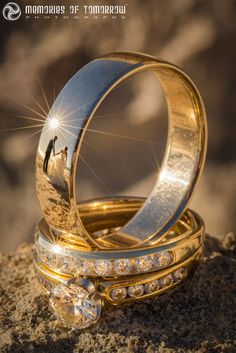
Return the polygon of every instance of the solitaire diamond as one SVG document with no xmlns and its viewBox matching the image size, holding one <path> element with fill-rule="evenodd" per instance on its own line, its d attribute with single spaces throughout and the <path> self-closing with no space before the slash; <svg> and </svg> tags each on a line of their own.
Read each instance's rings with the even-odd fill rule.
<svg viewBox="0 0 236 353">
<path fill-rule="evenodd" d="M 59 284 L 51 290 L 50 304 L 54 311 L 58 319 L 65 323 L 66 325 L 71 326 L 82 329 L 91 325 L 95 323 L 99 319 L 101 311 L 101 299 L 95 288 L 91 282 L 87 280 L 82 280 L 78 278 L 75 278 Z"/>
</svg>

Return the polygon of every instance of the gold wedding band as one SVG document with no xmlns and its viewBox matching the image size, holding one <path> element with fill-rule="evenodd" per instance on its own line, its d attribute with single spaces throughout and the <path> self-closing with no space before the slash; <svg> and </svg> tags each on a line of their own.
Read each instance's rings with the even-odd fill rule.
<svg viewBox="0 0 236 353">
<path fill-rule="evenodd" d="M 142 244 L 151 245 L 155 240 L 160 240 L 175 223 L 185 209 L 203 168 L 206 148 L 206 122 L 204 108 L 200 95 L 195 86 L 185 73 L 175 66 L 167 62 L 142 54 L 127 52 L 125 53 L 111 53 L 91 62 L 76 73 L 63 89 L 56 99 L 49 114 L 41 135 L 37 154 L 36 183 L 38 195 L 44 217 L 51 228 L 60 231 L 70 233 L 85 241 L 88 245 L 102 249 L 113 247 L 120 248 L 138 247 Z M 156 184 L 148 198 L 136 215 L 126 224 L 117 231 L 109 235 L 105 240 L 95 239 L 84 226 L 77 206 L 75 194 L 75 179 L 77 162 L 84 135 L 90 120 L 107 95 L 120 84 L 132 76 L 142 71 L 151 71 L 159 81 L 165 94 L 168 108 L 169 124 L 167 147 L 160 172 L 157 176 Z M 50 144 L 60 150 L 68 146 L 65 172 L 55 176 L 60 180 L 64 187 L 58 186 L 53 177 L 43 172 L 43 166 L 47 153 Z M 57 121 L 57 140 L 53 144 L 52 140 L 56 131 L 51 126 L 53 121 Z M 47 196 L 50 189 L 50 197 Z"/>
</svg>

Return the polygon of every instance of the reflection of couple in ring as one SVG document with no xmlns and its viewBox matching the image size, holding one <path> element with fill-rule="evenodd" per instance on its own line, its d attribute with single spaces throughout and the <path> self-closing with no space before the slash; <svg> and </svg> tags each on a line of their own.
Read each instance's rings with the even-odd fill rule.
<svg viewBox="0 0 236 353">
<path fill-rule="evenodd" d="M 66 147 L 59 152 L 55 154 L 55 143 L 57 139 L 56 135 L 54 138 L 49 141 L 45 154 L 44 162 L 43 164 L 43 168 L 44 172 L 48 174 L 48 165 L 51 157 L 51 153 L 53 152 L 53 156 L 52 160 L 50 164 L 50 171 L 49 176 L 51 183 L 61 187 L 65 187 L 64 174 L 67 162 L 67 152 L 68 148 Z"/>
</svg>

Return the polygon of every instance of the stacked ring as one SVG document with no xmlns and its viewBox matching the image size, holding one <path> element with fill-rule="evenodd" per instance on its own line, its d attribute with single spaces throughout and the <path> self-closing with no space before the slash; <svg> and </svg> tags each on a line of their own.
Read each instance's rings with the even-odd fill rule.
<svg viewBox="0 0 236 353">
<path fill-rule="evenodd" d="M 85 328 L 97 322 L 101 314 L 101 308 L 103 304 L 117 305 L 140 300 L 161 294 L 182 282 L 196 265 L 202 254 L 205 231 L 204 223 L 199 215 L 186 208 L 203 168 L 206 148 L 206 120 L 202 100 L 192 81 L 176 66 L 143 54 L 127 52 L 109 54 L 88 64 L 75 75 L 64 88 L 54 103 L 42 132 L 39 144 L 36 162 L 36 183 L 38 196 L 44 217 L 40 222 L 35 233 L 35 252 L 34 261 L 35 271 L 40 282 L 50 294 L 50 303 L 58 318 L 68 325 L 79 328 Z M 108 94 L 119 84 L 134 74 L 141 71 L 151 71 L 159 80 L 165 94 L 168 105 L 169 121 L 169 130 L 167 147 L 162 167 L 153 190 L 148 198 L 119 197 L 108 199 L 98 199 L 77 204 L 75 196 L 75 184 L 76 166 L 84 134 L 90 120 L 99 106 Z M 51 132 L 49 126 L 55 116 L 62 126 L 68 126 L 62 133 L 58 127 L 57 136 L 62 146 L 69 146 L 62 152 L 61 173 L 55 167 L 53 173 L 47 173 L 51 150 L 55 151 L 55 127 Z M 50 197 L 46 196 L 50 189 Z"/>
<path fill-rule="evenodd" d="M 101 302 L 115 305 L 143 299 L 163 293 L 183 281 L 201 256 L 205 231 L 204 223 L 198 215 L 190 210 L 186 210 L 175 226 L 166 235 L 162 241 L 147 247 L 125 250 L 100 250 L 92 251 L 71 242 L 69 237 L 57 238 L 44 219 L 39 223 L 35 235 L 35 245 L 36 249 L 35 260 L 35 270 L 42 285 L 52 293 L 50 302 L 60 320 L 69 323 L 75 327 L 86 327 L 97 321 L 101 313 Z M 97 233 L 96 237 L 105 237 L 114 230 L 122 226 L 126 220 L 129 213 L 133 214 L 145 200 L 139 198 L 116 198 L 109 200 L 98 200 L 85 203 L 79 206 L 84 221 Z M 92 299 L 86 299 L 91 301 L 88 305 L 93 307 L 93 317 L 89 315 L 83 301 L 79 303 L 84 315 L 70 315 L 71 306 L 67 304 L 69 290 L 71 302 L 81 293 L 81 287 L 88 296 L 87 288 L 92 288 Z M 105 217 L 101 212 L 101 208 L 106 210 L 109 206 L 109 217 Z M 81 277 L 87 280 L 81 282 Z M 131 208 L 131 203 L 136 206 Z"/>
</svg>

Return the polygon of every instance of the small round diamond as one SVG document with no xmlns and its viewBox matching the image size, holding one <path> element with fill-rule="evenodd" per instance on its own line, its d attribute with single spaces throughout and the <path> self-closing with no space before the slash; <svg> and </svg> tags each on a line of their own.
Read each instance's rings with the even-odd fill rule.
<svg viewBox="0 0 236 353">
<path fill-rule="evenodd" d="M 72 257 L 65 255 L 60 255 L 58 262 L 59 268 L 63 271 L 67 273 L 71 273 L 74 272 L 75 268 L 75 259 Z"/>
<path fill-rule="evenodd" d="M 147 256 L 143 256 L 135 259 L 135 267 L 138 272 L 147 272 L 151 270 L 153 265 L 153 260 L 152 256 L 148 255 Z"/>
<path fill-rule="evenodd" d="M 173 278 L 171 274 L 170 274 L 166 276 L 161 279 L 162 287 L 166 287 L 171 285 L 173 282 Z"/>
<path fill-rule="evenodd" d="M 91 282 L 87 280 L 82 280 L 75 278 L 68 281 L 59 284 L 51 290 L 50 304 L 59 320 L 63 321 L 66 325 L 71 326 L 78 328 L 84 328 L 89 326 L 96 322 L 100 316 L 101 310 L 101 299 L 95 288 Z M 86 282 L 89 283 L 87 288 L 82 284 Z"/>
<path fill-rule="evenodd" d="M 94 269 L 97 274 L 101 276 L 111 274 L 112 270 L 112 264 L 110 260 L 96 260 L 94 264 Z"/>
<path fill-rule="evenodd" d="M 40 256 L 40 260 L 50 267 L 56 267 L 57 265 L 58 254 L 57 254 L 53 252 L 48 251 L 44 249 Z"/>
<path fill-rule="evenodd" d="M 176 236 L 176 232 L 172 230 L 171 229 L 168 233 L 168 238 L 174 238 Z"/>
<path fill-rule="evenodd" d="M 117 274 L 126 274 L 130 273 L 132 269 L 131 260 L 129 259 L 119 259 L 114 261 L 114 267 Z"/>
<path fill-rule="evenodd" d="M 156 269 L 157 268 L 162 267 L 166 267 L 171 264 L 172 260 L 172 256 L 171 252 L 167 251 L 163 252 L 162 252 L 155 254 L 154 261 Z"/>
<path fill-rule="evenodd" d="M 80 276 L 86 274 L 85 271 L 85 264 L 84 260 L 80 258 L 76 258 L 75 261 L 74 265 L 75 267 L 74 274 L 75 272 L 76 276 Z"/>
<path fill-rule="evenodd" d="M 187 272 L 186 268 L 181 268 L 177 269 L 175 272 L 174 270 L 173 276 L 174 274 L 174 279 L 178 281 L 179 280 L 183 279 L 187 274 Z"/>
<path fill-rule="evenodd" d="M 88 275 L 90 275 L 94 273 L 94 262 L 91 261 L 86 259 L 86 260 L 83 261 L 81 267 L 81 274 Z"/>
<path fill-rule="evenodd" d="M 35 249 L 38 256 L 41 257 L 43 255 L 44 255 L 45 250 L 43 249 L 45 248 L 43 248 L 38 244 L 37 243 Z"/>
<path fill-rule="evenodd" d="M 161 284 L 159 280 L 156 280 L 145 284 L 145 292 L 148 294 L 152 293 L 156 291 L 161 288 Z"/>
<path fill-rule="evenodd" d="M 110 295 L 113 300 L 117 300 L 117 301 L 125 299 L 127 296 L 127 290 L 124 286 L 123 288 L 113 288 L 115 289 L 111 290 Z"/>
<path fill-rule="evenodd" d="M 143 295 L 144 291 L 144 286 L 142 285 L 134 285 L 136 286 L 132 286 L 128 287 L 128 295 L 131 297 L 139 297 Z"/>
</svg>

